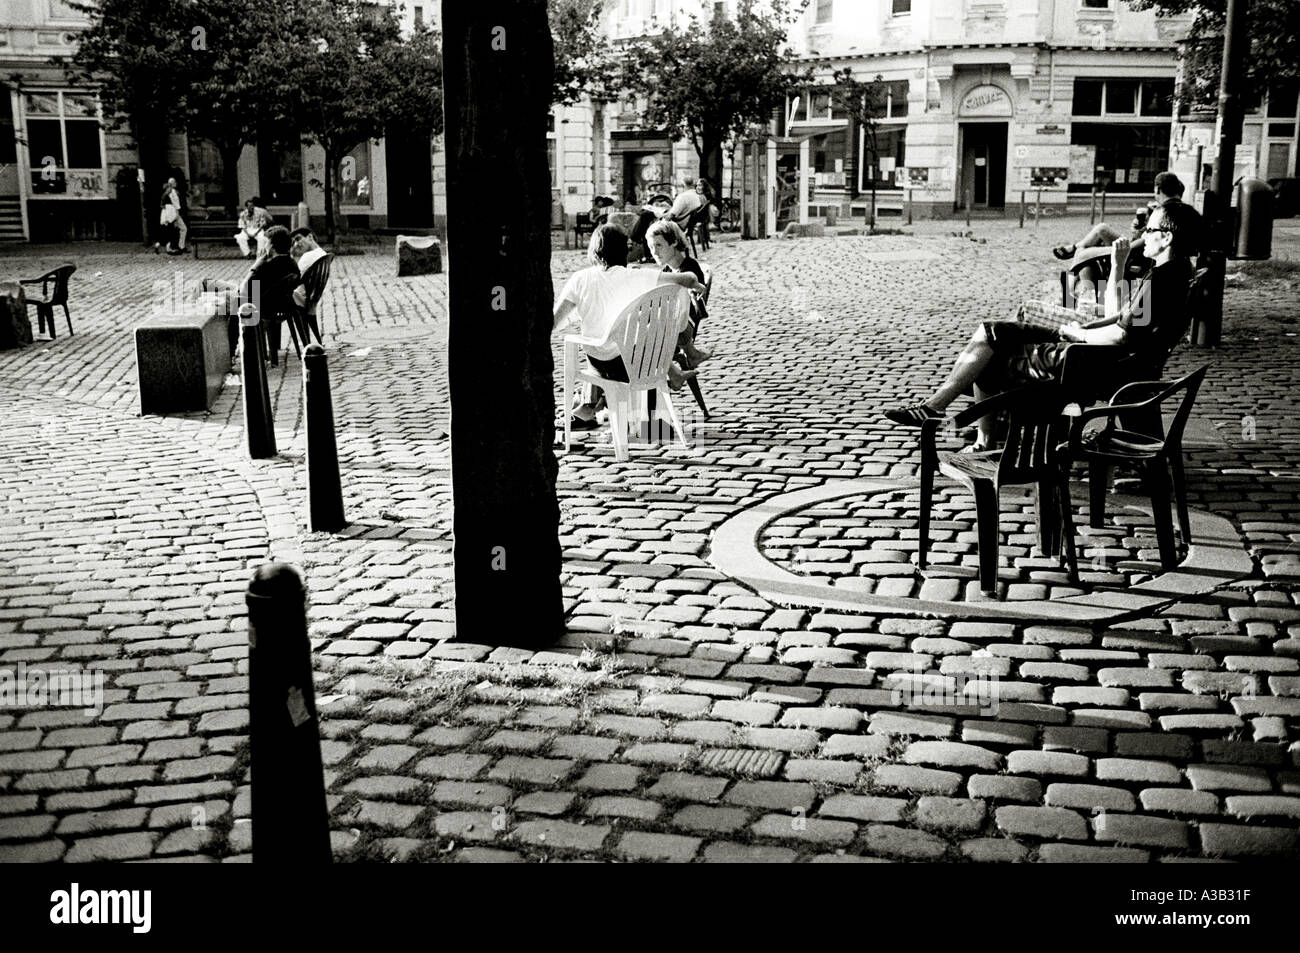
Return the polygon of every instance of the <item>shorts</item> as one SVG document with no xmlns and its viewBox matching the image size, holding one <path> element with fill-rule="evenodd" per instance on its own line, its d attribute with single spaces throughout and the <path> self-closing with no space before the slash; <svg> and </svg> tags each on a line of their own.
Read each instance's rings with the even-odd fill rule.
<svg viewBox="0 0 1300 953">
<path fill-rule="evenodd" d="M 997 392 L 1034 383 L 1059 379 L 1068 342 L 1061 341 L 1054 331 L 1022 324 L 1016 321 L 989 321 L 982 326 L 994 352 L 994 358 L 979 379 L 981 389 Z"/>
</svg>

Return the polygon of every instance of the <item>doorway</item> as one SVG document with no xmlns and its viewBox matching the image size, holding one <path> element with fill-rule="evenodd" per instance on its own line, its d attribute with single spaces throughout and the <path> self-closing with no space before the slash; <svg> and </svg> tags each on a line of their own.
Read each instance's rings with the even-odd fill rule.
<svg viewBox="0 0 1300 953">
<path fill-rule="evenodd" d="M 1008 123 L 962 123 L 960 128 L 962 143 L 961 190 L 956 199 L 957 208 L 963 208 L 966 196 L 970 194 L 973 208 L 1000 209 L 1005 206 L 1006 190 L 1007 138 Z"/>
<path fill-rule="evenodd" d="M 388 227 L 393 228 L 431 228 L 433 223 L 432 161 L 431 142 L 429 134 L 409 134 L 389 129 L 384 140 L 388 193 Z"/>
</svg>

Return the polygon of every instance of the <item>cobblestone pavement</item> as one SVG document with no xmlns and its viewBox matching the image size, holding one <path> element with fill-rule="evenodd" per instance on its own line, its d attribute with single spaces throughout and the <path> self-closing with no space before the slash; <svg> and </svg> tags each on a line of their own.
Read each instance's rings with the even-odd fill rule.
<svg viewBox="0 0 1300 953">
<path fill-rule="evenodd" d="M 734 514 L 776 495 L 841 479 L 913 475 L 913 438 L 878 415 L 935 383 L 975 320 L 1005 314 L 1018 297 L 1055 287 L 1048 248 L 1080 230 L 1078 218 L 1021 230 L 1002 222 L 918 224 L 908 235 L 717 244 L 707 257 L 716 279 L 704 337 L 720 354 L 701 373 L 713 420 L 682 403 L 691 449 L 645 448 L 616 464 L 603 429 L 560 458 L 567 636 L 538 653 L 456 642 L 451 602 L 445 275 L 394 280 L 388 254 L 337 258 L 324 306 L 349 528 L 336 535 L 306 533 L 299 362 L 272 371 L 279 457 L 249 462 L 244 451 L 237 377 L 207 415 L 138 417 L 130 326 L 204 277 L 237 277 L 237 259 L 179 263 L 130 249 L 86 245 L 73 250 L 73 336 L 0 355 L 0 666 L 83 666 L 106 676 L 102 714 L 70 708 L 0 709 L 0 860 L 249 860 L 245 588 L 252 568 L 274 557 L 300 565 L 307 582 L 335 851 L 338 859 L 485 860 L 1161 860 L 1295 856 L 1300 809 L 1300 432 L 1295 411 L 1300 275 L 1245 279 L 1229 292 L 1224 347 L 1176 354 L 1170 376 L 1213 360 L 1188 442 L 1191 505 L 1232 520 L 1256 561 L 1253 578 L 1144 617 L 1102 628 L 820 612 L 769 604 L 710 565 L 710 532 Z M 777 558 L 846 563 L 874 586 L 957 597 L 974 536 L 963 524 L 939 547 L 945 572 L 925 581 L 905 569 L 916 541 L 903 509 L 869 518 L 882 532 L 862 539 L 810 516 L 771 527 Z M 1130 582 L 1148 570 L 1142 532 L 1128 526 L 1095 542 Z M 1033 553 L 1007 547 L 1007 598 L 1043 598 Z M 17 247 L 0 253 L 0 275 L 38 274 L 66 251 Z M 1282 222 L 1275 248 L 1300 254 L 1300 223 Z M 555 251 L 557 281 L 582 264 L 579 251 Z"/>
</svg>

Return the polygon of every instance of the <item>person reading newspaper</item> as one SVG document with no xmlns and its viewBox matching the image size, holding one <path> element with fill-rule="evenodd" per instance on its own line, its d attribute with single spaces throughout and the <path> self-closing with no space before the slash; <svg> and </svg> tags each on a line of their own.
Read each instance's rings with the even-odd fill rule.
<svg viewBox="0 0 1300 953">
<path fill-rule="evenodd" d="M 977 328 L 941 386 L 921 403 L 886 411 L 885 416 L 898 425 L 919 427 L 925 420 L 941 417 L 949 404 L 972 387 L 976 401 L 996 393 L 1035 382 L 1059 380 L 1067 345 L 1074 342 L 1120 346 L 1122 357 L 1176 344 L 1168 339 L 1182 330 L 1178 315 L 1186 306 L 1192 275 L 1191 257 L 1196 251 L 1196 212 L 1188 206 L 1175 202 L 1153 210 L 1144 229 L 1142 254 L 1153 263 L 1138 281 L 1111 280 L 1104 288 L 1104 315 L 1082 324 L 1079 318 L 1092 316 L 1039 302 L 1025 302 L 1012 320 L 986 321 Z M 1130 239 L 1120 237 L 1112 243 L 1112 275 L 1122 275 L 1130 253 Z M 979 421 L 977 442 L 967 450 L 980 451 L 992 449 L 994 421 L 987 417 Z"/>
</svg>

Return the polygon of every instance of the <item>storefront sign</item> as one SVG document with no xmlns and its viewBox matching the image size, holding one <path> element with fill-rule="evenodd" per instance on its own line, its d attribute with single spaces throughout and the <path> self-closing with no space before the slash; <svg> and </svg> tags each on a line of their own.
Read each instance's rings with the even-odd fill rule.
<svg viewBox="0 0 1300 953">
<path fill-rule="evenodd" d="M 1010 97 L 1002 88 L 991 84 L 977 85 L 966 93 L 959 106 L 959 116 L 966 117 L 974 116 L 983 117 L 1010 117 L 1013 113 Z"/>
<path fill-rule="evenodd" d="M 929 168 L 923 167 L 907 167 L 909 185 L 916 187 L 921 187 L 926 186 L 929 182 Z"/>
<path fill-rule="evenodd" d="M 1041 135 L 1063 135 L 1067 132 L 1064 127 L 1057 124 L 1049 124 L 1037 127 L 1036 134 Z"/>
</svg>

